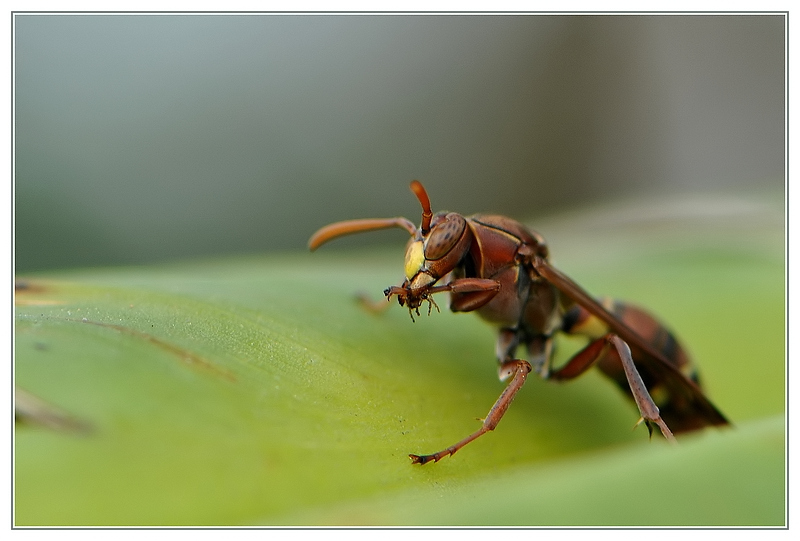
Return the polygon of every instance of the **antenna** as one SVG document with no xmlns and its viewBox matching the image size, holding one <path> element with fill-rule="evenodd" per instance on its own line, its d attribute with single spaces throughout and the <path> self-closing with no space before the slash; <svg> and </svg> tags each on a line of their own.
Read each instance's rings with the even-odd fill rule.
<svg viewBox="0 0 800 541">
<path fill-rule="evenodd" d="M 422 220 L 420 229 L 423 236 L 429 232 L 432 215 L 429 198 L 426 191 L 421 183 L 417 180 L 413 180 L 409 186 L 418 199 L 423 209 L 422 216 Z"/>
</svg>

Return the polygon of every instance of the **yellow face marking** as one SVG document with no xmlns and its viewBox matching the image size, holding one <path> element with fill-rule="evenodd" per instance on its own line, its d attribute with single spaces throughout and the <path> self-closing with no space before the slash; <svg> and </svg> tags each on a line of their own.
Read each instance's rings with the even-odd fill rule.
<svg viewBox="0 0 800 541">
<path fill-rule="evenodd" d="M 405 257 L 405 275 L 408 280 L 411 280 L 423 266 L 425 259 L 423 247 L 423 243 L 421 240 L 412 242 L 408 247 Z"/>
</svg>

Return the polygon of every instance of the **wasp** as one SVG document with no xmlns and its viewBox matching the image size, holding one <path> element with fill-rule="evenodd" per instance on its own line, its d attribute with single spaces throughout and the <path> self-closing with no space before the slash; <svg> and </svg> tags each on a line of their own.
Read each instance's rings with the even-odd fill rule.
<svg viewBox="0 0 800 541">
<path fill-rule="evenodd" d="M 645 423 L 651 436 L 655 426 L 667 440 L 676 441 L 673 434 L 729 422 L 703 393 L 691 361 L 676 337 L 651 315 L 633 305 L 609 299 L 596 299 L 549 262 L 545 238 L 506 216 L 479 214 L 467 217 L 454 212 L 432 213 L 429 197 L 421 182 L 414 180 L 410 187 L 422 206 L 422 218 L 419 228 L 406 218 L 362 219 L 339 222 L 320 228 L 308 241 L 312 251 L 328 241 L 346 235 L 389 228 L 404 228 L 411 236 L 406 247 L 403 283 L 383 291 L 388 301 L 395 297 L 401 306 L 407 307 L 412 318 L 426 302 L 429 314 L 435 303 L 431 295 L 448 291 L 452 312 L 474 312 L 498 328 L 496 351 L 499 378 L 508 383 L 476 432 L 436 453 L 424 455 L 409 454 L 413 464 L 435 463 L 495 428 L 532 371 L 545 380 L 569 381 L 594 366 L 619 385 L 640 411 L 637 424 Z M 553 339 L 558 332 L 588 338 L 588 344 L 558 368 L 552 365 Z M 527 348 L 527 360 L 515 357 L 520 344 Z"/>
</svg>

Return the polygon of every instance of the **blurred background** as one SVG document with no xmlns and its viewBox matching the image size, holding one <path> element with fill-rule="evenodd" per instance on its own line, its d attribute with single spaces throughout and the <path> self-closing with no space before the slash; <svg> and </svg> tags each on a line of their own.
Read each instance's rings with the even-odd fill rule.
<svg viewBox="0 0 800 541">
<path fill-rule="evenodd" d="M 342 219 L 404 215 L 418 222 L 420 208 L 408 189 L 410 179 L 422 179 L 431 194 L 434 210 L 493 211 L 528 221 L 594 203 L 640 197 L 764 191 L 780 193 L 784 186 L 785 18 L 779 15 L 692 16 L 416 15 L 93 15 L 16 15 L 14 19 L 15 163 L 15 271 L 141 263 L 218 254 L 304 249 L 309 235 L 321 225 Z M 361 237 L 358 243 L 382 242 L 383 233 Z"/>
</svg>

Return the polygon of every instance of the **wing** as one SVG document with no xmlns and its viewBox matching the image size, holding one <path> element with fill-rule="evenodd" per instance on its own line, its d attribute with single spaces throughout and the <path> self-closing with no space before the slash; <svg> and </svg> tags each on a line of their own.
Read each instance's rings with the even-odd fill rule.
<svg viewBox="0 0 800 541">
<path fill-rule="evenodd" d="M 632 349 L 637 351 L 634 360 L 657 381 L 665 386 L 670 396 L 670 400 L 680 404 L 680 418 L 673 420 L 675 430 L 686 430 L 708 425 L 726 425 L 730 423 L 704 394 L 697 384 L 688 378 L 665 357 L 666 356 L 608 311 L 580 286 L 541 257 L 532 257 L 531 262 L 535 270 L 544 278 L 564 294 L 606 324 L 608 328 L 625 341 Z"/>
</svg>

